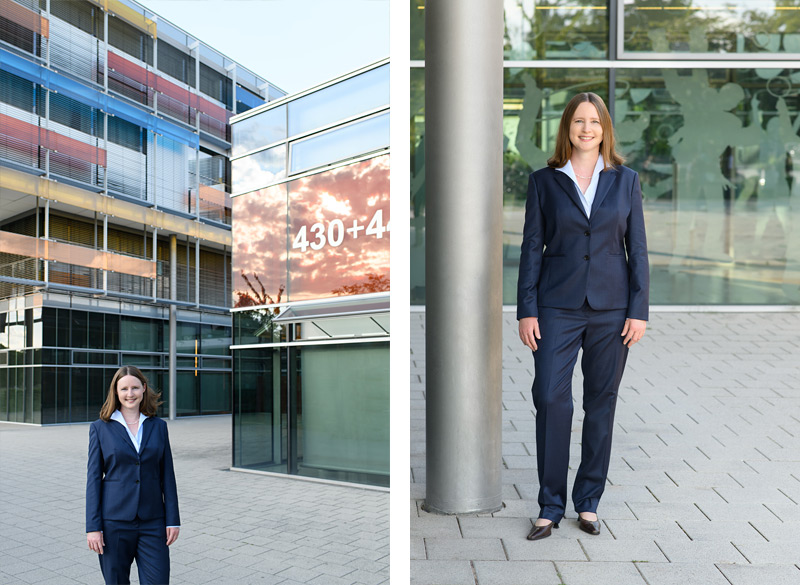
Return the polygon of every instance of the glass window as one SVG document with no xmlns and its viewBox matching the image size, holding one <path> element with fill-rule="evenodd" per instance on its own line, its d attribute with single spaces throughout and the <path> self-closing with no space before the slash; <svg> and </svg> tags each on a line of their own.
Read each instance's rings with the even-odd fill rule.
<svg viewBox="0 0 800 585">
<path fill-rule="evenodd" d="M 247 192 L 271 184 L 286 177 L 286 145 L 282 144 L 272 148 L 232 161 L 233 193 L 240 193 Z"/>
<path fill-rule="evenodd" d="M 153 63 L 153 39 L 147 34 L 121 19 L 111 14 L 108 14 L 109 44 L 141 61 L 143 61 L 150 65 Z M 158 24 L 160 33 L 163 25 L 163 21 Z"/>
<path fill-rule="evenodd" d="M 224 104 L 228 109 L 232 109 L 232 80 L 225 75 L 202 63 L 200 65 L 200 91 L 207 95 Z"/>
<path fill-rule="evenodd" d="M 233 138 L 232 145 L 232 156 L 235 157 L 286 138 L 286 106 L 284 105 L 260 113 L 232 125 Z M 237 88 L 237 99 L 241 99 L 245 96 L 253 95 L 241 88 Z"/>
<path fill-rule="evenodd" d="M 365 153 L 388 147 L 389 143 L 389 114 L 386 113 L 331 130 L 291 144 L 291 151 L 290 173 L 295 173 L 354 157 Z"/>
<path fill-rule="evenodd" d="M 199 376 L 200 380 L 200 404 L 202 414 L 218 414 L 231 412 L 231 377 L 229 372 L 201 372 Z"/>
<path fill-rule="evenodd" d="M 88 340 L 88 314 L 84 311 L 73 310 L 71 313 L 71 346 L 77 348 L 85 348 L 89 347 Z"/>
<path fill-rule="evenodd" d="M 504 58 L 508 60 L 553 59 L 605 59 L 608 54 L 608 0 L 505 0 L 505 29 Z"/>
<path fill-rule="evenodd" d="M 286 259 L 287 199 L 289 188 L 287 184 L 281 184 L 231 199 L 237 226 L 233 233 L 234 243 L 232 253 L 233 277 L 233 307 L 241 307 L 271 304 L 286 300 L 284 293 L 288 284 Z M 247 334 L 241 332 L 239 338 L 270 337 L 267 320 L 257 319 L 266 328 L 258 327 L 253 331 L 249 326 Z M 255 341 L 239 341 L 236 343 L 252 343 Z"/>
<path fill-rule="evenodd" d="M 193 87 L 195 86 L 195 58 L 173 46 L 159 37 L 158 42 L 158 56 L 157 65 L 158 69 L 168 75 Z M 159 29 L 162 33 L 162 23 L 159 23 Z"/>
<path fill-rule="evenodd" d="M 198 331 L 199 326 L 194 323 L 177 322 L 177 352 L 184 354 L 194 354 L 199 353 L 200 345 Z"/>
<path fill-rule="evenodd" d="M 389 242 L 390 238 L 389 191 L 389 156 L 385 155 L 298 179 L 290 183 L 289 208 L 288 272 L 289 276 L 287 300 L 294 301 L 389 290 Z"/>
<path fill-rule="evenodd" d="M 383 485 L 389 484 L 389 343 L 304 347 L 299 351 L 303 385 L 295 391 L 301 406 L 297 414 L 302 437 L 297 439 L 303 444 L 297 460 L 297 473 L 301 475 Z"/>
<path fill-rule="evenodd" d="M 162 322 L 154 320 L 133 318 L 133 317 L 122 316 L 120 326 L 120 349 L 124 350 L 143 351 L 163 351 L 162 336 Z"/>
<path fill-rule="evenodd" d="M 233 398 L 233 452 L 234 466 L 253 468 L 264 470 L 286 471 L 285 458 L 285 439 L 281 429 L 282 407 L 280 349 L 249 349 L 235 351 L 234 389 Z"/>
<path fill-rule="evenodd" d="M 800 101 L 791 89 L 793 80 L 800 78 L 800 69 L 658 69 L 620 69 L 617 73 L 615 120 L 620 146 L 631 167 L 639 171 L 645 203 L 651 274 L 651 302 L 655 304 L 798 304 L 800 296 L 796 283 L 800 274 L 800 210 L 796 204 L 800 174 Z"/>
<path fill-rule="evenodd" d="M 0 368 L 0 421 L 10 421 L 8 408 L 9 396 L 9 386 L 8 377 L 11 370 L 7 368 Z"/>
<path fill-rule="evenodd" d="M 223 325 L 215 325 L 203 324 L 201 327 L 201 345 L 199 353 L 209 355 L 229 355 L 229 347 L 231 343 L 231 328 Z"/>
<path fill-rule="evenodd" d="M 424 33 L 425 21 L 425 0 L 413 0 L 409 2 L 410 10 L 410 60 L 425 60 L 425 37 Z"/>
<path fill-rule="evenodd" d="M 197 383 L 198 379 L 195 375 L 193 371 L 177 371 L 177 384 L 176 407 L 178 416 L 191 415 L 200 415 Z"/>
<path fill-rule="evenodd" d="M 6 103 L 23 110 L 27 112 L 34 112 L 36 105 L 35 92 L 40 89 L 38 85 L 4 70 L 0 70 L 0 102 Z"/>
<path fill-rule="evenodd" d="M 293 136 L 330 125 L 336 122 L 389 104 L 389 65 L 385 65 L 310 94 L 291 102 L 289 106 L 289 135 Z"/>
<path fill-rule="evenodd" d="M 675 54 L 706 54 L 710 53 L 727 54 L 768 54 L 781 53 L 800 54 L 800 33 L 796 24 L 799 7 L 771 1 L 735 0 L 712 0 L 701 2 L 689 2 L 679 6 L 668 6 L 652 0 L 627 0 L 624 4 L 624 52 L 629 53 L 655 53 L 674 58 Z"/>
<path fill-rule="evenodd" d="M 237 102 L 236 113 L 239 114 L 261 105 L 266 102 L 261 97 L 240 85 L 237 84 L 236 89 L 236 98 Z M 236 148 L 235 139 L 232 147 Z M 236 155 L 236 151 L 234 149 L 234 156 Z"/>
</svg>

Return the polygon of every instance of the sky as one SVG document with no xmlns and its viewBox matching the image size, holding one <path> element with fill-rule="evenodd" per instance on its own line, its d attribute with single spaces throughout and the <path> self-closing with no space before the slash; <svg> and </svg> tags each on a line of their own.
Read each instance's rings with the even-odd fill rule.
<svg viewBox="0 0 800 585">
<path fill-rule="evenodd" d="M 195 37 L 291 94 L 314 86 L 389 56 L 389 0 L 138 0 L 141 4 Z"/>
</svg>

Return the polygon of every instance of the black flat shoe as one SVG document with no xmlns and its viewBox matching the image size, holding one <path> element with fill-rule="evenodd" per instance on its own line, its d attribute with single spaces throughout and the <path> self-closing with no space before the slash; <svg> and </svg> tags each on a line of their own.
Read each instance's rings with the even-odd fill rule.
<svg viewBox="0 0 800 585">
<path fill-rule="evenodd" d="M 592 535 L 598 535 L 600 532 L 600 524 L 599 520 L 591 521 L 580 517 L 578 518 L 579 528 L 583 531 Z"/>
<path fill-rule="evenodd" d="M 539 526 L 534 525 L 527 537 L 528 540 L 539 540 L 550 536 L 553 528 L 560 528 L 558 523 L 551 522 L 550 524 Z"/>
</svg>

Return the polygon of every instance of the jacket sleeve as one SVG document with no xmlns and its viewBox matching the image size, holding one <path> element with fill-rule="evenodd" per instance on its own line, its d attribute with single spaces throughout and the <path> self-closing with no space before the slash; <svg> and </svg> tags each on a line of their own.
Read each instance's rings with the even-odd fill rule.
<svg viewBox="0 0 800 585">
<path fill-rule="evenodd" d="M 625 241 L 628 262 L 629 284 L 629 294 L 627 318 L 649 320 L 649 265 L 643 211 L 642 195 L 638 173 L 634 175 L 631 194 L 631 211 L 628 217 Z"/>
<path fill-rule="evenodd" d="M 532 173 L 529 178 L 520 262 L 517 289 L 517 320 L 527 317 L 538 317 L 538 285 L 542 261 L 544 234 L 544 221 L 538 192 L 534 178 Z"/>
<path fill-rule="evenodd" d="M 164 452 L 161 464 L 161 487 L 164 500 L 166 526 L 180 526 L 180 521 L 176 482 L 167 425 L 164 422 Z"/>
<path fill-rule="evenodd" d="M 103 527 L 102 514 L 102 489 L 103 467 L 103 456 L 98 434 L 97 426 L 93 423 L 89 429 L 89 438 L 86 491 L 86 532 L 101 531 Z"/>
</svg>

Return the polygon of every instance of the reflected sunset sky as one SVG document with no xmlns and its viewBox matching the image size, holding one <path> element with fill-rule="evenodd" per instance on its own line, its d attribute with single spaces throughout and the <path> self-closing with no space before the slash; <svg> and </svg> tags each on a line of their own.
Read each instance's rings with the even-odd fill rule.
<svg viewBox="0 0 800 585">
<path fill-rule="evenodd" d="M 389 219 L 389 154 L 316 174 L 241 196 L 233 199 L 233 236 L 234 306 L 242 306 L 241 296 L 248 295 L 259 304 L 277 302 L 277 294 L 283 284 L 286 288 L 282 301 L 297 301 L 335 296 L 333 290 L 366 282 L 372 274 L 389 278 L 389 231 L 385 229 Z M 257 291 L 252 291 L 241 274 L 246 275 Z M 264 284 L 265 296 L 254 275 Z M 373 234 L 366 233 L 371 223 Z"/>
</svg>

